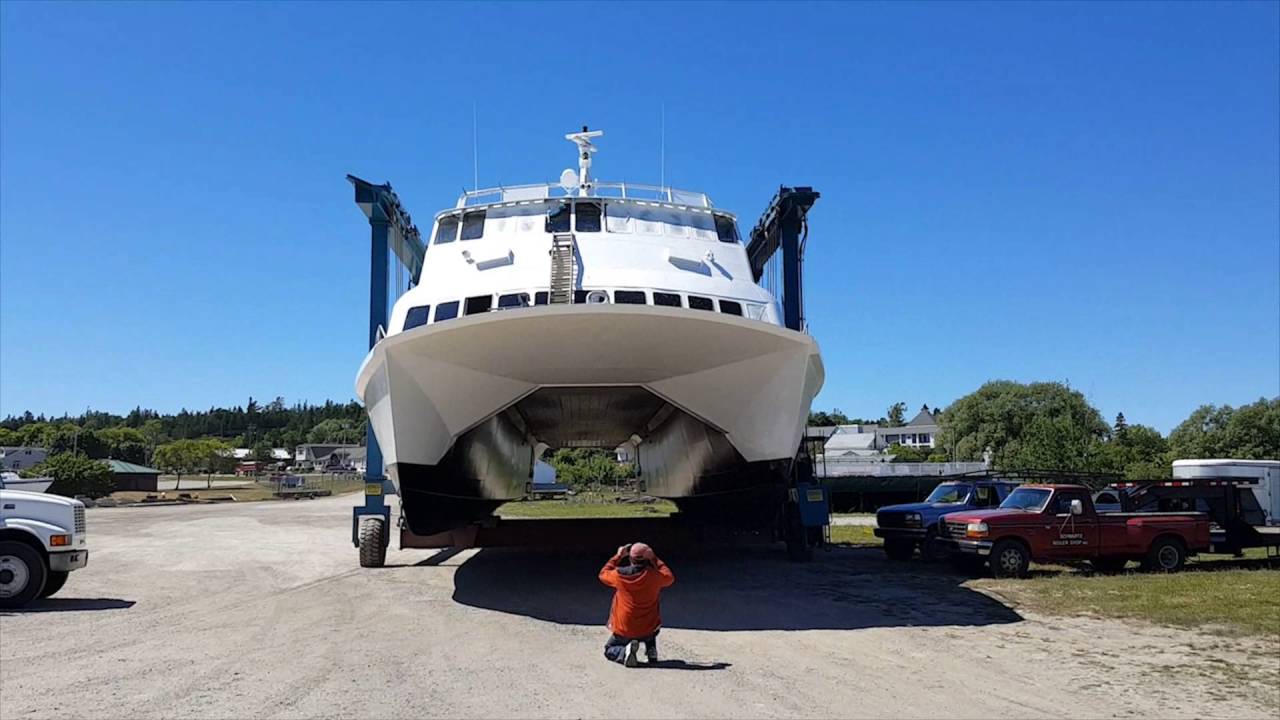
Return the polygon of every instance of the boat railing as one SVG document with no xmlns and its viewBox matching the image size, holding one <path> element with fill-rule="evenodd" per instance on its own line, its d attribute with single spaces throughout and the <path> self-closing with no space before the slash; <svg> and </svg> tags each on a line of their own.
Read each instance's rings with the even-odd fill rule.
<svg viewBox="0 0 1280 720">
<path fill-rule="evenodd" d="M 598 181 L 593 183 L 589 197 L 648 200 L 692 207 L 712 208 L 711 200 L 705 193 L 678 189 L 672 187 L 611 181 Z M 459 197 L 456 207 L 461 208 L 497 203 L 579 197 L 577 189 L 567 189 L 555 182 L 511 186 L 502 186 L 466 191 Z"/>
</svg>

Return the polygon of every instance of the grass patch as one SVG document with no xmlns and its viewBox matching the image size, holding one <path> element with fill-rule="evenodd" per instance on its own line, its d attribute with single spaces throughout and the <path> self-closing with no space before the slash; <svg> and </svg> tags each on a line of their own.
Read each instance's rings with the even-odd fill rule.
<svg viewBox="0 0 1280 720">
<path fill-rule="evenodd" d="M 1178 627 L 1198 627 L 1225 635 L 1250 635 L 1274 638 L 1280 637 L 1280 569 L 1210 569 L 1211 563 L 1201 563 L 1198 570 L 1171 574 L 1139 573 L 1112 575 L 1092 575 L 1069 573 L 1045 575 L 1023 580 L 974 580 L 974 586 L 994 591 L 1020 607 L 1048 614 L 1133 618 Z"/>
<path fill-rule="evenodd" d="M 141 491 L 119 491 L 112 493 L 107 497 L 122 503 L 141 502 L 151 495 L 166 500 L 178 500 L 178 494 L 187 495 L 196 500 L 207 499 L 226 499 L 231 495 L 239 502 L 251 502 L 279 499 L 275 496 L 276 488 L 275 483 L 255 482 L 253 478 L 236 478 L 244 481 L 244 486 L 232 487 L 197 488 L 193 478 L 192 487 L 184 487 L 188 478 L 184 478 L 184 486 L 181 490 Z M 362 479 L 352 476 L 322 476 L 309 479 L 303 489 L 327 489 L 335 496 L 364 490 L 364 483 Z M 205 477 L 200 476 L 202 486 Z"/>
<path fill-rule="evenodd" d="M 879 547 L 883 545 L 883 540 L 873 534 L 874 528 L 868 526 L 848 525 L 832 525 L 830 529 L 830 537 L 833 544 L 853 546 Z"/>
<path fill-rule="evenodd" d="M 652 503 L 622 502 L 623 498 L 636 497 L 631 495 L 589 493 L 562 499 L 547 500 L 513 501 L 499 507 L 497 513 L 501 518 L 540 519 L 667 517 L 676 512 L 676 506 L 671 501 L 656 499 Z"/>
</svg>

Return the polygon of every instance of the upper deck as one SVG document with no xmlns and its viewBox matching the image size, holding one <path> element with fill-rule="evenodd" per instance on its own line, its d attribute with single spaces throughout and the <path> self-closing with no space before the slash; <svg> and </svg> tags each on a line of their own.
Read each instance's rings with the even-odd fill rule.
<svg viewBox="0 0 1280 720">
<path fill-rule="evenodd" d="M 678 189 L 668 186 L 628 183 L 620 181 L 598 181 L 593 183 L 589 194 L 581 194 L 577 188 L 567 188 L 557 183 L 541 183 L 489 188 L 466 191 L 459 197 L 454 209 L 477 208 L 487 206 L 500 206 L 504 204 L 557 199 L 582 198 L 613 198 L 652 201 L 684 209 L 699 208 L 709 210 L 714 206 L 706 193 Z"/>
</svg>

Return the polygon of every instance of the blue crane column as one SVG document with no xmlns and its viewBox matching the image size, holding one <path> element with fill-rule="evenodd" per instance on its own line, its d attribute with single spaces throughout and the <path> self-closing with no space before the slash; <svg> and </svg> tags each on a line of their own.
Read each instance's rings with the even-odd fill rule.
<svg viewBox="0 0 1280 720">
<path fill-rule="evenodd" d="M 425 252 L 419 232 L 388 183 L 376 185 L 354 176 L 347 175 L 355 190 L 355 201 L 368 218 L 371 230 L 368 344 L 371 351 L 380 339 L 379 335 L 386 330 L 388 322 L 390 254 L 394 251 L 397 260 L 409 270 L 411 277 L 416 277 L 421 268 Z M 359 546 L 359 524 L 363 516 L 378 516 L 384 519 L 383 547 L 389 542 L 390 509 L 384 499 L 386 488 L 382 454 L 370 421 L 367 428 L 366 446 L 367 450 L 364 505 L 353 508 L 352 539 L 354 545 Z"/>
<path fill-rule="evenodd" d="M 755 282 L 760 282 L 768 263 L 778 251 L 782 252 L 781 260 L 783 321 L 786 327 L 797 332 L 805 332 L 802 275 L 807 214 L 820 195 L 809 187 L 781 187 L 750 234 L 747 252 Z M 812 461 L 802 441 L 802 445 L 790 470 L 788 497 L 779 520 L 781 534 L 787 543 L 789 556 L 794 560 L 808 560 L 811 556 L 812 548 L 824 542 L 829 519 L 829 495 L 826 489 L 814 483 Z"/>
</svg>

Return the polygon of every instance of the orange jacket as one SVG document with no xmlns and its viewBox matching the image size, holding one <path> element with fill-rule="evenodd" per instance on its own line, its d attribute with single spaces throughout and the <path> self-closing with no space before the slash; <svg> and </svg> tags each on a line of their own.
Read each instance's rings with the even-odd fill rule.
<svg viewBox="0 0 1280 720">
<path fill-rule="evenodd" d="M 674 575 L 663 562 L 655 557 L 652 566 L 636 574 L 624 575 L 619 572 L 618 567 L 623 555 L 615 555 L 604 566 L 598 576 L 602 583 L 615 589 L 608 625 L 614 634 L 624 638 L 633 639 L 645 638 L 655 633 L 661 626 L 659 595 L 662 589 L 674 584 Z"/>
</svg>

